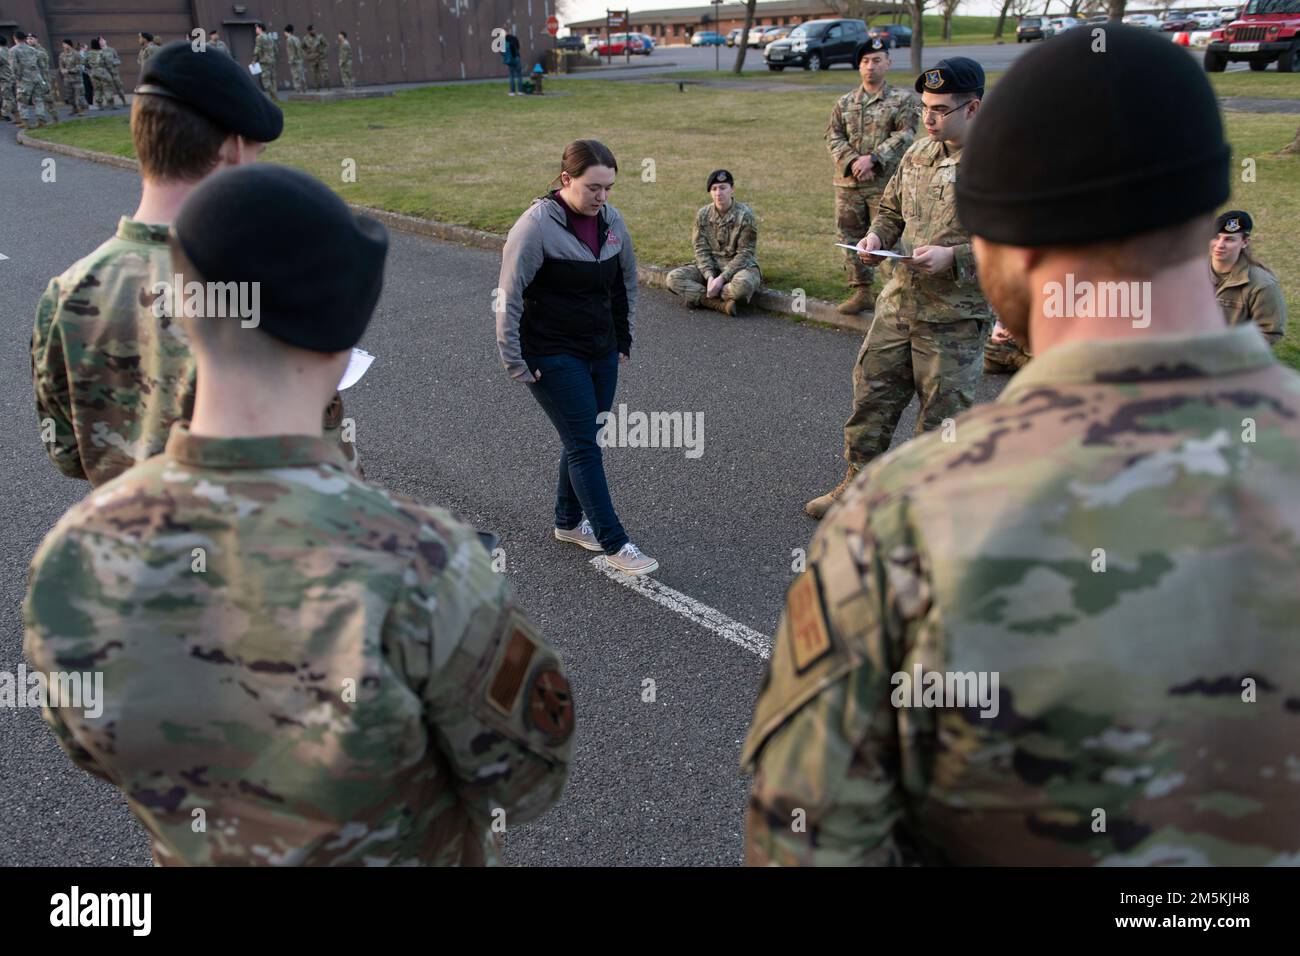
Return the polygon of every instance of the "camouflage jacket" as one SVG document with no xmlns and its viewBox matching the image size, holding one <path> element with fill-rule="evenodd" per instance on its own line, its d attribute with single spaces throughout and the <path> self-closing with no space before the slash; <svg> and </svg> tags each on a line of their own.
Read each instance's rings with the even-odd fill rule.
<svg viewBox="0 0 1300 956">
<path fill-rule="evenodd" d="M 142 71 L 146 62 L 162 48 L 157 42 L 152 42 L 147 44 L 139 50 L 137 57 L 139 65 Z"/>
<path fill-rule="evenodd" d="M 15 84 L 29 84 L 39 89 L 47 85 L 44 71 L 41 67 L 38 51 L 26 43 L 18 43 L 12 48 L 11 61 Z"/>
<path fill-rule="evenodd" d="M 1033 359 L 994 401 L 957 417 L 953 441 L 930 431 L 869 465 L 827 516 L 808 551 L 808 568 L 791 589 L 742 760 L 756 771 L 748 820 L 748 858 L 756 864 L 891 864 L 903 862 L 1030 865 L 1157 864 L 1266 865 L 1300 860 L 1294 809 L 1300 769 L 1295 752 L 1296 701 L 1300 699 L 1300 660 L 1294 649 L 1300 610 L 1300 376 L 1279 364 L 1253 328 L 1063 344 Z M 986 675 L 989 707 L 953 695 L 937 707 L 919 707 L 912 679 L 919 673 Z"/>
<path fill-rule="evenodd" d="M 13 84 L 15 75 L 11 62 L 11 47 L 0 47 L 0 84 L 9 85 Z"/>
<path fill-rule="evenodd" d="M 257 36 L 255 40 L 253 54 L 254 60 L 265 69 L 274 65 L 276 52 L 274 42 L 269 34 L 264 33 Z"/>
<path fill-rule="evenodd" d="M 293 34 L 286 35 L 287 58 L 290 64 L 295 64 L 303 61 L 303 51 L 302 40 Z"/>
<path fill-rule="evenodd" d="M 720 275 L 728 282 L 739 271 L 746 268 L 758 268 L 756 253 L 758 235 L 756 218 L 750 207 L 734 200 L 726 213 L 719 213 L 712 202 L 698 210 L 692 237 L 695 264 L 708 280 Z"/>
<path fill-rule="evenodd" d="M 862 86 L 841 96 L 834 106 L 825 136 L 835 167 L 834 185 L 881 192 L 897 168 L 898 162 L 913 142 L 918 124 L 918 117 L 915 111 L 917 100 L 912 92 L 886 83 L 879 94 L 871 94 Z M 857 180 L 852 174 L 850 168 L 855 160 L 866 154 L 874 155 L 877 161 L 873 166 L 874 178 L 865 182 Z"/>
<path fill-rule="evenodd" d="M 303 435 L 229 440 L 195 436 L 178 426 L 164 453 L 92 493 L 57 523 L 33 559 L 25 611 L 25 653 L 40 670 L 103 673 L 103 712 L 97 718 L 72 707 L 46 708 L 45 717 L 74 763 L 120 787 L 153 840 L 156 862 L 177 865 L 447 865 L 497 862 L 492 825 L 510 827 L 537 817 L 559 800 L 570 760 L 575 714 L 564 672 L 555 653 L 516 606 L 505 575 L 496 573 L 474 530 L 438 508 L 427 507 L 363 482 L 347 470 L 336 447 Z"/>
<path fill-rule="evenodd" d="M 1267 270 L 1251 263 L 1242 255 L 1232 270 L 1221 278 L 1213 274 L 1217 299 L 1230 326 L 1251 322 L 1255 323 L 1271 345 L 1276 346 L 1284 337 L 1287 316 L 1285 299 L 1275 276 Z"/>
<path fill-rule="evenodd" d="M 86 54 L 85 65 L 93 79 L 104 80 L 111 80 L 111 73 L 109 69 L 107 55 L 101 50 L 90 49 Z"/>
<path fill-rule="evenodd" d="M 79 78 L 82 72 L 82 61 L 78 52 L 65 50 L 60 53 L 58 61 L 60 74 L 66 79 Z"/>
<path fill-rule="evenodd" d="M 339 42 L 338 51 L 338 62 L 341 67 L 351 65 L 352 61 L 352 53 L 349 41 L 343 40 Z"/>
<path fill-rule="evenodd" d="M 220 40 L 213 42 L 208 42 L 207 47 L 230 55 L 228 47 Z"/>
<path fill-rule="evenodd" d="M 116 73 L 121 62 L 120 56 L 114 48 L 106 44 L 101 47 L 106 67 L 113 73 Z"/>
<path fill-rule="evenodd" d="M 32 377 L 38 423 L 47 454 L 63 474 L 101 485 L 162 450 L 174 422 L 188 423 L 194 408 L 196 367 L 182 322 L 152 313 L 158 282 L 174 283 L 165 225 L 144 224 L 122 216 L 115 236 L 50 282 L 37 307 L 31 343 Z M 338 392 L 322 414 L 323 435 L 338 446 L 352 469 L 361 468 Z"/>
<path fill-rule="evenodd" d="M 322 34 L 308 34 L 302 40 L 302 46 L 304 55 L 307 60 L 320 60 L 325 57 L 329 46 L 327 39 Z"/>
<path fill-rule="evenodd" d="M 34 47 L 38 57 L 39 67 L 48 84 L 52 79 L 50 70 L 51 66 L 51 59 L 47 50 L 42 46 L 38 44 Z"/>
<path fill-rule="evenodd" d="M 882 247 L 906 254 L 921 245 L 952 247 L 955 260 L 950 270 L 931 276 L 900 265 L 890 270 L 890 277 L 877 302 L 876 315 L 900 315 L 938 323 L 969 319 L 992 320 L 992 312 L 978 284 L 975 262 L 968 233 L 961 227 L 956 214 L 955 187 L 962 150 L 949 152 L 945 144 L 925 137 L 909 147 L 880 198 L 878 211 L 868 231 L 879 237 Z"/>
</svg>

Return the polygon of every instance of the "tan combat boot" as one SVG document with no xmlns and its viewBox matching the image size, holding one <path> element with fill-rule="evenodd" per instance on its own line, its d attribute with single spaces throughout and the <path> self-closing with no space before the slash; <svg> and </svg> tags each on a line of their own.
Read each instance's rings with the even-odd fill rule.
<svg viewBox="0 0 1300 956">
<path fill-rule="evenodd" d="M 837 306 L 837 311 L 842 314 L 850 315 L 857 314 L 863 311 L 871 311 L 874 307 L 874 299 L 868 287 L 854 287 L 853 293 L 849 298 Z"/>
<path fill-rule="evenodd" d="M 849 464 L 844 477 L 834 489 L 828 493 L 813 499 L 806 503 L 805 511 L 809 516 L 820 520 L 835 502 L 840 498 L 857 476 L 861 470 L 859 466 Z"/>
<path fill-rule="evenodd" d="M 734 300 L 724 300 L 720 298 L 714 298 L 706 297 L 701 299 L 700 305 L 718 312 L 732 316 L 737 315 L 737 308 Z"/>
</svg>

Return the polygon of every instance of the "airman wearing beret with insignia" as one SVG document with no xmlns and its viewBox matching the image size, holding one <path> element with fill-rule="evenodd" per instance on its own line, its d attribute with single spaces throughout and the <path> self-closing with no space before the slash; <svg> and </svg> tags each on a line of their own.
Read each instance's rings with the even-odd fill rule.
<svg viewBox="0 0 1300 956">
<path fill-rule="evenodd" d="M 114 236 L 50 282 L 37 307 L 31 346 L 32 370 L 38 426 L 47 453 L 63 474 L 102 485 L 140 461 L 162 451 L 173 422 L 188 420 L 193 408 L 196 368 L 184 327 L 153 307 L 161 289 L 175 282 L 167 242 L 168 228 L 185 196 L 206 177 L 224 168 L 254 162 L 266 143 L 278 138 L 284 125 L 281 110 L 262 96 L 245 70 L 227 56 L 194 51 L 188 41 L 175 41 L 148 61 L 132 104 L 131 129 L 143 181 L 140 205 L 132 217 L 122 217 Z M 357 460 L 351 430 L 343 427 L 342 401 L 336 397 L 324 411 L 324 427 L 353 463 Z M 228 226 L 228 216 L 213 222 L 214 230 Z"/>
<path fill-rule="evenodd" d="M 957 218 L 955 196 L 963 147 L 983 97 L 985 73 L 978 63 L 962 56 L 942 60 L 916 79 L 927 137 L 911 145 L 882 194 L 868 234 L 855 241 L 864 261 L 878 260 L 871 252 L 891 249 L 910 257 L 893 260 L 890 276 L 877 302 L 875 315 L 853 369 L 853 411 L 844 428 L 847 472 L 837 487 L 805 504 L 806 514 L 820 519 L 863 467 L 888 449 L 900 416 L 915 395 L 920 398 L 917 432 L 929 430 L 971 406 L 982 367 L 982 354 L 994 320 L 979 286 L 969 237 Z"/>
<path fill-rule="evenodd" d="M 186 199 L 172 226 L 172 264 L 185 283 L 261 282 L 261 323 L 248 328 L 235 316 L 187 313 L 183 319 L 200 370 L 192 422 L 174 426 L 164 452 L 95 491 L 56 524 L 33 560 L 25 610 L 26 654 L 50 671 L 93 667 L 104 676 L 100 716 L 55 704 L 44 715 L 76 765 L 121 787 L 149 836 L 159 865 L 478 865 L 498 861 L 494 832 L 537 818 L 559 799 L 568 772 L 576 713 L 560 659 L 521 610 L 474 530 L 451 515 L 363 482 L 319 431 L 319 409 L 334 391 L 379 299 L 389 238 L 381 223 L 355 214 L 329 188 L 302 171 L 256 163 L 208 176 Z"/>
<path fill-rule="evenodd" d="M 1244 211 L 1231 210 L 1219 216 L 1216 222 L 1216 233 L 1210 244 L 1210 264 L 1218 301 L 1230 326 L 1253 322 L 1273 347 L 1284 338 L 1287 316 L 1286 303 L 1276 275 L 1256 257 L 1251 247 L 1252 217 Z"/>
<path fill-rule="evenodd" d="M 863 236 L 877 212 L 878 203 L 903 154 L 913 142 L 917 126 L 914 93 L 890 85 L 885 78 L 892 61 L 888 41 L 877 37 L 858 45 L 855 62 L 862 80 L 861 86 L 837 99 L 824 137 L 834 161 L 834 173 L 836 221 L 841 243 L 854 244 Z M 871 292 L 875 266 L 862 261 L 855 253 L 844 250 L 851 296 L 837 307 L 842 314 L 855 314 L 872 308 L 874 298 Z"/>
<path fill-rule="evenodd" d="M 695 220 L 692 239 L 695 256 L 694 263 L 671 270 L 666 279 L 667 288 L 683 298 L 692 309 L 702 306 L 733 316 L 737 314 L 739 306 L 748 302 L 761 285 L 762 279 L 756 255 L 758 235 L 756 218 L 750 207 L 734 199 L 734 178 L 728 170 L 720 169 L 708 175 L 706 187 L 713 201 L 699 210 Z"/>
<path fill-rule="evenodd" d="M 1294 866 L 1300 861 L 1295 779 L 1300 603 L 1300 375 L 1280 363 L 1254 328 L 1227 328 L 1205 276 L 1205 242 L 1230 185 L 1230 153 L 1214 91 L 1196 60 L 1150 31 L 1108 23 L 1105 54 L 1094 52 L 1091 31 L 1070 30 L 1015 61 L 979 114 L 964 152 L 956 200 L 990 301 L 1004 325 L 1035 354 L 995 400 L 957 416 L 953 428 L 925 434 L 870 464 L 823 522 L 807 552 L 807 569 L 791 587 L 742 759 L 754 773 L 747 825 L 747 860 L 757 865 Z M 1141 296 L 1141 305 L 1096 308 L 1101 283 Z M 1060 310 L 1060 289 L 1082 283 L 1094 298 Z M 1141 89 L 1142 110 L 1114 108 Z"/>
</svg>

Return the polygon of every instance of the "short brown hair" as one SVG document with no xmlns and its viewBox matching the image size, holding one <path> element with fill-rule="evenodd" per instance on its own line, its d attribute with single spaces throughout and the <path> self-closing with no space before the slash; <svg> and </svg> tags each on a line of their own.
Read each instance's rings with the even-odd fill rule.
<svg viewBox="0 0 1300 956">
<path fill-rule="evenodd" d="M 566 173 L 575 178 L 579 177 L 591 166 L 599 165 L 611 168 L 617 172 L 617 163 L 612 151 L 601 142 L 594 140 L 578 140 L 569 143 L 565 148 L 562 156 L 561 173 Z M 560 181 L 560 174 L 551 181 L 551 187 L 555 188 Z"/>
<path fill-rule="evenodd" d="M 196 181 L 208 174 L 217 165 L 221 146 L 230 133 L 184 104 L 170 97 L 140 93 L 134 97 L 130 122 L 135 152 L 140 161 L 142 174 L 147 178 L 166 181 Z"/>
</svg>

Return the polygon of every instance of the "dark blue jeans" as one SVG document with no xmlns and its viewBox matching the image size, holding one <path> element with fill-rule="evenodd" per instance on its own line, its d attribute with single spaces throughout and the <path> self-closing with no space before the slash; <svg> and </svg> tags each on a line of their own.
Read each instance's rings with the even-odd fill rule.
<svg viewBox="0 0 1300 956">
<path fill-rule="evenodd" d="M 509 78 L 509 88 L 510 92 L 522 92 L 523 85 L 522 70 L 522 65 L 518 62 L 508 64 Z"/>
<path fill-rule="evenodd" d="M 618 378 L 618 353 L 616 349 L 600 359 L 588 360 L 565 354 L 525 357 L 529 369 L 542 372 L 541 379 L 528 387 L 557 430 L 563 444 L 559 465 L 555 526 L 568 530 L 578 525 L 585 513 L 601 546 L 607 554 L 616 554 L 629 540 L 614 509 L 603 468 L 602 452 L 596 438 L 598 430 L 597 414 L 611 410 Z"/>
</svg>

